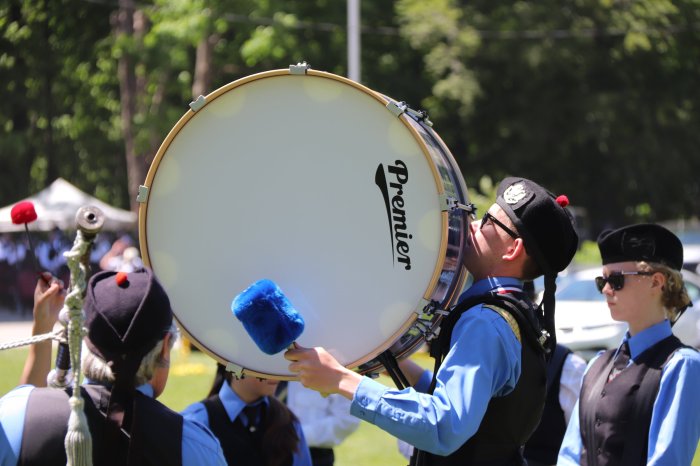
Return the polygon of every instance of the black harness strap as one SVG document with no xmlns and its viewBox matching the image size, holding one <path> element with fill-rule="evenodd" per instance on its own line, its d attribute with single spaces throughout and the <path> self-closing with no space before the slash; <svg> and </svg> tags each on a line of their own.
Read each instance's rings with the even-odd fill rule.
<svg viewBox="0 0 700 466">
<path fill-rule="evenodd" d="M 387 350 L 378 355 L 378 360 L 384 367 L 398 389 L 401 390 L 411 385 L 410 384 L 400 368 L 395 357 L 390 350 Z"/>
<path fill-rule="evenodd" d="M 462 314 L 478 304 L 495 306 L 507 312 L 515 318 L 521 331 L 523 343 L 528 343 L 539 352 L 545 353 L 546 351 L 541 341 L 542 335 L 540 331 L 540 325 L 535 316 L 535 307 L 525 299 L 520 299 L 510 293 L 504 294 L 491 292 L 485 294 L 473 296 L 462 301 L 452 308 L 448 315 L 443 321 L 440 327 L 440 333 L 437 339 L 432 342 L 430 349 L 430 354 L 435 360 L 432 380 L 428 393 L 433 394 L 437 380 L 437 373 L 443 361 L 450 349 L 451 338 L 454 327 Z"/>
</svg>

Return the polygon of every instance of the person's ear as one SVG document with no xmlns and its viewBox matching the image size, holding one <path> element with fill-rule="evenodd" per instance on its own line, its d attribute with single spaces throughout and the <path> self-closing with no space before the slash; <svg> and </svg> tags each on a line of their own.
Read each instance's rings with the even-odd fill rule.
<svg viewBox="0 0 700 466">
<path fill-rule="evenodd" d="M 666 275 L 660 272 L 656 272 L 651 276 L 652 282 L 652 288 L 658 287 L 662 292 L 666 283 Z"/>
<path fill-rule="evenodd" d="M 522 238 L 516 238 L 508 247 L 502 257 L 504 260 L 511 261 L 516 259 L 526 254 Z"/>
<path fill-rule="evenodd" d="M 159 359 L 169 361 L 170 352 L 170 348 L 171 348 L 170 342 L 173 336 L 171 332 L 167 332 L 164 338 L 163 339 L 163 343 L 160 355 L 159 354 Z"/>
</svg>

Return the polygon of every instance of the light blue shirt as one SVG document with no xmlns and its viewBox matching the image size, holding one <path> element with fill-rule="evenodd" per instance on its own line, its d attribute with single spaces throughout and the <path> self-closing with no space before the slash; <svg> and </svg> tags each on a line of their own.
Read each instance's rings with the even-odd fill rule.
<svg viewBox="0 0 700 466">
<path fill-rule="evenodd" d="M 675 352 L 669 361 L 662 369 L 659 391 L 653 406 L 648 442 L 647 465 L 691 465 L 700 437 L 700 354 L 692 349 L 682 348 Z M 579 403 L 575 407 L 559 452 L 558 465 L 579 465 L 582 448 L 579 420 Z M 666 320 L 630 337 L 628 333 L 623 339 L 629 341 L 630 355 L 633 360 L 650 347 L 672 334 L 670 323 Z M 602 352 L 589 362 L 587 371 Z"/>
<path fill-rule="evenodd" d="M 0 466 L 15 466 L 18 462 L 21 447 L 28 396 L 35 387 L 31 385 L 23 385 L 14 389 L 0 399 Z M 182 437 L 182 458 L 184 466 L 195 466 L 203 464 L 225 466 L 227 465 L 217 438 L 203 425 L 191 420 L 184 419 Z M 151 385 L 145 384 L 137 389 L 148 396 L 153 397 L 153 389 Z"/>
<path fill-rule="evenodd" d="M 443 456 L 453 453 L 477 432 L 491 398 L 509 394 L 517 384 L 521 371 L 521 345 L 508 323 L 497 312 L 478 304 L 462 314 L 453 330 L 450 349 L 437 374 L 437 383 L 433 395 L 419 392 L 427 390 L 432 376 L 429 371 L 424 372 L 416 387 L 402 390 L 390 389 L 367 377 L 363 379 L 355 393 L 351 407 L 352 414 L 379 427 L 419 449 Z M 463 298 L 481 294 L 503 287 L 522 289 L 522 282 L 513 278 L 492 277 L 476 282 L 468 289 Z"/>
<path fill-rule="evenodd" d="M 232 389 L 228 383 L 224 383 L 219 392 L 219 396 L 229 419 L 233 422 L 240 416 L 245 425 L 248 421 L 243 410 L 247 405 Z M 309 450 L 302 430 L 298 422 L 295 422 L 295 429 L 299 438 L 299 447 L 297 452 L 293 456 L 293 466 L 311 466 L 312 464 Z M 209 426 L 209 420 L 207 410 L 203 403 L 197 402 L 187 407 L 182 413 L 185 418 Z M 262 399 L 252 404 L 269 403 L 268 397 L 263 397 Z"/>
</svg>

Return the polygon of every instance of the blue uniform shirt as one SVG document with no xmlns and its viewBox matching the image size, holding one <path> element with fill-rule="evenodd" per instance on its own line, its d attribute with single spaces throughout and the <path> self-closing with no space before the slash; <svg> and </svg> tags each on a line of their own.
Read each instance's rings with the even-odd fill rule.
<svg viewBox="0 0 700 466">
<path fill-rule="evenodd" d="M 682 348 L 675 352 L 662 371 L 659 390 L 653 407 L 648 442 L 647 465 L 690 465 L 698 445 L 700 437 L 700 375 L 700 354 L 694 350 Z M 582 446 L 579 422 L 579 405 L 577 401 L 559 453 L 557 465 L 579 465 Z M 648 348 L 671 335 L 671 325 L 665 320 L 631 337 L 627 334 L 625 338 L 629 343 L 630 355 L 633 360 Z M 601 352 L 588 363 L 587 371 L 598 356 Z"/>
<path fill-rule="evenodd" d="M 521 371 L 521 345 L 508 323 L 496 312 L 481 305 L 477 305 L 462 314 L 453 330 L 450 349 L 437 374 L 437 383 L 433 395 L 418 392 L 427 390 L 432 376 L 429 371 L 424 372 L 416 387 L 402 390 L 390 389 L 367 377 L 363 379 L 354 395 L 351 407 L 352 414 L 381 428 L 391 434 L 422 450 L 444 456 L 453 453 L 477 432 L 491 398 L 509 394 L 517 384 Z M 466 298 L 502 288 L 522 290 L 522 283 L 515 278 L 489 277 L 473 284 L 462 297 Z"/>
<path fill-rule="evenodd" d="M 18 462 L 21 447 L 27 401 L 30 393 L 35 387 L 31 385 L 23 385 L 14 389 L 0 399 L 0 466 L 15 466 Z M 182 438 L 182 454 L 183 466 L 212 465 L 227 466 L 218 440 L 204 425 L 184 418 Z M 137 388 L 144 394 L 153 397 L 153 387 L 146 384 Z"/>
<path fill-rule="evenodd" d="M 247 406 L 232 389 L 228 383 L 224 383 L 219 392 L 219 396 L 229 419 L 233 422 L 239 415 L 245 418 L 245 413 L 241 411 Z M 298 452 L 293 455 L 293 466 L 310 466 L 312 465 L 309 449 L 298 421 L 295 425 L 295 429 L 300 440 Z M 195 421 L 204 425 L 209 426 L 209 420 L 207 410 L 203 403 L 197 402 L 187 407 L 182 413 L 185 418 Z M 257 403 L 269 403 L 267 396 Z M 247 423 L 247 418 L 242 420 Z"/>
</svg>

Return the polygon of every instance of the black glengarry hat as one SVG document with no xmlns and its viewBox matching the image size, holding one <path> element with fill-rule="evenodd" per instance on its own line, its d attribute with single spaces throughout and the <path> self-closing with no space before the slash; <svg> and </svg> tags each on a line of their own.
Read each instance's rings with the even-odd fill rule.
<svg viewBox="0 0 700 466">
<path fill-rule="evenodd" d="M 683 247 L 679 238 L 666 228 L 656 224 L 636 224 L 613 230 L 606 230 L 601 233 L 597 240 L 603 264 L 632 261 L 642 261 L 660 263 L 668 266 L 676 270 L 681 270 L 683 263 Z"/>
<path fill-rule="evenodd" d="M 90 349 L 107 361 L 115 361 L 119 362 L 128 360 L 139 362 L 167 333 L 172 323 L 172 312 L 168 296 L 150 269 L 146 268 L 139 271 L 129 273 L 108 271 L 95 274 L 88 283 L 84 305 L 86 316 L 86 326 L 88 331 L 86 342 Z"/>
<path fill-rule="evenodd" d="M 578 245 L 578 235 L 575 229 L 573 217 L 566 207 L 569 203 L 568 198 L 562 195 L 557 197 L 533 181 L 524 178 L 510 177 L 503 180 L 498 187 L 496 203 L 503 209 L 513 223 L 523 240 L 526 251 L 537 263 L 545 275 L 557 274 L 568 266 L 576 252 Z"/>
</svg>

